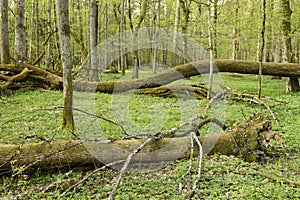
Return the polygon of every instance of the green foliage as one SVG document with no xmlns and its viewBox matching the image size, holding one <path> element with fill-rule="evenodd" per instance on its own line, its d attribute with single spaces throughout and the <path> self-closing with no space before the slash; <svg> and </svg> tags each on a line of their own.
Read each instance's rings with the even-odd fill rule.
<svg viewBox="0 0 300 200">
<path fill-rule="evenodd" d="M 299 94 L 285 94 L 285 80 L 271 80 L 264 76 L 262 94 L 280 99 L 289 102 L 285 105 L 276 105 L 273 110 L 278 119 L 281 126 L 273 125 L 273 129 L 282 134 L 288 148 L 282 149 L 276 144 L 269 151 L 266 160 L 251 163 L 245 162 L 240 158 L 221 155 L 206 156 L 203 160 L 202 174 L 196 191 L 194 199 L 300 199 L 300 188 L 289 184 L 285 180 L 299 181 L 300 160 L 299 156 L 300 136 L 297 130 L 300 130 L 299 105 L 300 107 Z M 98 172 L 62 197 L 59 196 L 72 185 L 81 180 L 86 174 L 86 168 L 72 168 L 73 172 L 69 173 L 70 168 L 55 170 L 48 169 L 43 171 L 37 170 L 29 175 L 22 173 L 17 180 L 12 180 L 9 176 L 1 175 L 0 180 L 0 199 L 7 199 L 88 199 L 106 199 L 111 191 L 118 175 L 118 171 L 108 169 Z M 1 106 L 1 124 L 0 128 L 1 142 L 33 142 L 40 141 L 36 138 L 24 141 L 26 135 L 37 135 L 48 138 L 63 139 L 74 138 L 71 134 L 60 131 L 61 110 L 57 110 L 55 116 L 53 107 L 62 104 L 62 93 L 58 91 L 24 91 L 17 91 L 13 97 L 0 96 Z M 178 160 L 160 170 L 141 173 L 127 172 L 116 194 L 116 199 L 186 199 L 180 190 L 180 185 L 187 186 L 191 178 L 184 176 L 189 166 L 189 160 Z M 129 112 L 133 121 L 142 126 L 146 126 L 150 119 L 152 105 L 157 105 L 166 108 L 169 116 L 163 130 L 172 127 L 180 121 L 180 111 L 177 99 L 167 98 L 161 98 L 138 95 L 132 95 L 129 102 L 131 106 Z M 227 116 L 233 122 L 242 120 L 253 113 L 263 112 L 269 114 L 268 110 L 264 107 L 244 102 L 228 102 L 226 110 Z M 256 93 L 256 77 L 251 75 L 242 75 L 222 74 L 225 85 L 231 88 L 254 94 Z M 107 94 L 96 94 L 96 113 L 113 120 L 113 113 L 111 109 L 112 97 Z M 100 120 L 99 125 L 109 137 L 119 137 L 123 136 L 118 128 Z M 196 174 L 198 158 L 195 158 L 192 173 Z M 14 170 L 22 172 L 22 167 L 15 166 Z M 204 100 L 199 103 L 203 106 L 208 102 Z M 190 81 L 197 82 L 198 78 L 194 77 Z M 265 175 L 273 176 L 276 178 L 269 178 Z M 189 188 L 183 187 L 183 191 Z"/>
</svg>

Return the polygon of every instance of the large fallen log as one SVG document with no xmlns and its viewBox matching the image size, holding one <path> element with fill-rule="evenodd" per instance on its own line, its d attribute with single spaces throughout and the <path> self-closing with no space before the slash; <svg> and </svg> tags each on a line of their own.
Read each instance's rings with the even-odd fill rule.
<svg viewBox="0 0 300 200">
<path fill-rule="evenodd" d="M 189 63 L 171 68 L 167 70 L 149 77 L 128 80 L 124 80 L 117 82 L 77 82 L 77 89 L 85 89 L 90 88 L 100 92 L 109 93 L 118 92 L 122 92 L 134 89 L 151 88 L 163 86 L 180 79 L 209 73 L 209 61 L 201 61 L 193 63 Z M 9 71 L 19 73 L 26 67 L 32 71 L 28 77 L 40 83 L 44 83 L 50 85 L 51 88 L 62 89 L 62 77 L 59 76 L 39 68 L 25 64 L 16 65 L 12 64 L 0 64 L 0 71 Z M 258 74 L 259 63 L 253 61 L 231 60 L 215 60 L 215 65 L 214 72 L 227 72 L 247 74 Z M 300 77 L 300 68 L 299 64 L 285 63 L 263 63 L 262 70 L 262 74 L 265 75 L 289 77 Z"/>
<path fill-rule="evenodd" d="M 82 86 L 86 88 L 92 88 L 99 92 L 113 93 L 114 92 L 122 92 L 134 89 L 139 89 L 159 87 L 173 82 L 181 79 L 190 77 L 209 73 L 209 62 L 205 60 L 193 63 L 189 63 L 171 68 L 167 70 L 149 77 L 142 78 L 129 80 L 125 80 L 118 82 L 112 82 L 84 83 Z M 230 60 L 215 60 L 214 73 L 221 72 L 229 72 L 247 74 L 258 74 L 259 64 L 260 63 L 252 61 Z M 294 77 L 300 77 L 300 64 L 284 63 L 263 63 L 262 70 L 263 75 L 281 76 Z M 80 88 L 80 85 L 77 86 Z"/>
<path fill-rule="evenodd" d="M 46 86 L 50 88 L 51 89 L 62 89 L 63 80 L 62 77 L 38 67 L 32 65 L 26 64 L 0 64 L 0 71 L 7 71 L 18 74 L 21 73 L 26 67 L 30 72 L 27 77 L 29 81 L 30 80 L 31 80 L 41 85 L 41 87 Z"/>
<path fill-rule="evenodd" d="M 51 167 L 58 167 L 74 165 L 93 165 L 98 162 L 95 157 L 99 159 L 101 163 L 108 163 L 120 160 L 125 160 L 127 156 L 146 140 L 144 139 L 134 139 L 130 140 L 117 140 L 112 142 L 104 141 L 85 141 L 84 145 L 79 141 L 63 141 L 43 142 L 31 144 L 0 144 L 0 171 L 7 171 L 13 168 L 30 165 L 36 163 L 32 166 L 38 168 Z M 230 155 L 240 156 L 248 161 L 253 161 L 258 158 L 257 149 L 263 150 L 266 145 L 262 146 L 267 141 L 271 141 L 275 134 L 271 129 L 271 121 L 263 114 L 257 114 L 242 122 L 233 127 L 226 129 L 226 131 L 216 135 L 201 136 L 199 138 L 203 145 L 205 153 L 212 154 L 216 153 Z M 190 153 L 190 137 L 175 137 L 173 138 L 164 138 L 160 140 L 154 140 L 143 149 L 137 156 L 132 159 L 131 163 L 155 163 L 173 161 L 182 158 L 188 158 Z M 194 150 L 195 156 L 198 151 Z"/>
</svg>

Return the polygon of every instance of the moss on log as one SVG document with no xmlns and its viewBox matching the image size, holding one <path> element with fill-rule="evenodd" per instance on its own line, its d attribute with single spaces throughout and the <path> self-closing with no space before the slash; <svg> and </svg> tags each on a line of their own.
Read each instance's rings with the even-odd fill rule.
<svg viewBox="0 0 300 200">
<path fill-rule="evenodd" d="M 14 161 L 14 166 L 29 165 L 36 162 L 35 167 L 57 167 L 73 165 L 92 165 L 99 161 L 106 164 L 112 162 L 126 159 L 129 153 L 133 151 L 145 141 L 145 139 L 134 139 L 130 140 L 119 140 L 109 143 L 94 141 L 87 141 L 84 144 L 74 145 L 80 141 L 54 141 L 50 143 L 44 142 L 29 144 L 0 144 L 0 162 L 1 170 L 11 170 L 12 166 L 11 161 Z M 248 161 L 254 161 L 258 158 L 257 150 L 262 148 L 260 145 L 264 143 L 263 139 L 260 135 L 271 130 L 271 121 L 264 114 L 256 114 L 246 120 L 241 122 L 234 127 L 229 128 L 225 131 L 217 135 L 200 136 L 199 139 L 203 144 L 205 153 L 210 154 L 218 153 L 220 154 L 240 156 Z M 189 157 L 190 149 L 190 137 L 175 137 L 173 138 L 166 138 L 159 140 L 154 140 L 144 148 L 137 156 L 132 159 L 132 163 L 155 163 L 172 161 L 177 159 Z M 196 150 L 194 152 L 196 156 L 199 151 Z M 40 162 L 35 161 L 40 160 Z"/>
<path fill-rule="evenodd" d="M 207 88 L 202 85 L 192 85 L 188 86 L 187 84 L 186 86 L 180 85 L 167 85 L 169 86 L 164 86 L 153 88 L 149 88 L 139 89 L 135 91 L 135 94 L 142 94 L 154 96 L 163 97 L 169 97 L 180 96 L 184 98 L 184 97 L 188 97 L 188 98 L 192 96 L 198 99 L 206 99 L 207 97 Z"/>
<path fill-rule="evenodd" d="M 171 68 L 155 75 L 143 78 L 129 80 L 125 80 L 118 82 L 77 82 L 77 89 L 83 88 L 85 90 L 88 88 L 93 89 L 99 92 L 108 93 L 119 92 L 123 92 L 134 89 L 153 88 L 163 86 L 180 79 L 209 73 L 209 62 L 205 60 L 192 63 L 189 63 Z M 33 72 L 29 74 L 28 78 L 34 81 L 48 85 L 53 89 L 62 89 L 62 77 L 38 67 L 25 64 L 15 65 L 17 64 L 0 64 L 0 71 L 8 71 L 16 73 L 19 73 L 26 67 Z M 214 72 L 227 72 L 247 74 L 258 74 L 259 63 L 254 61 L 232 60 L 218 60 L 218 59 L 214 61 L 215 63 Z M 300 78 L 300 68 L 299 64 L 287 63 L 263 63 L 262 70 L 262 74 L 265 75 Z"/>
</svg>

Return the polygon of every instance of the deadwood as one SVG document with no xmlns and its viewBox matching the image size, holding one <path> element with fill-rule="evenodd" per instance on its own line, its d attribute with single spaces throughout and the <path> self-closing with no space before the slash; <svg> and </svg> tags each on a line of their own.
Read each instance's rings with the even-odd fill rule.
<svg viewBox="0 0 300 200">
<path fill-rule="evenodd" d="M 148 77 L 129 80 L 125 80 L 117 82 L 77 82 L 76 87 L 80 89 L 92 88 L 99 92 L 108 93 L 119 92 L 123 92 L 134 89 L 154 88 L 166 85 L 180 79 L 209 73 L 209 61 L 201 61 L 193 63 L 189 63 L 171 68 L 163 72 Z M 29 73 L 28 79 L 47 85 L 52 89 L 62 89 L 62 77 L 37 67 L 25 64 L 15 65 L 17 64 L 0 64 L 0 71 L 8 71 L 14 73 L 19 73 L 26 67 L 33 72 Z M 259 64 L 258 62 L 237 60 L 215 60 L 215 65 L 214 72 L 226 72 L 248 74 L 258 74 Z M 292 77 L 300 77 L 300 68 L 299 64 L 285 63 L 263 63 L 262 68 L 262 74 L 264 75 Z"/>
<path fill-rule="evenodd" d="M 31 144 L 0 144 L 0 167 L 1 171 L 10 170 L 13 166 L 32 165 L 32 167 L 58 167 L 74 165 L 93 165 L 98 162 L 89 152 L 86 148 L 84 144 L 88 144 L 89 148 L 96 148 L 98 155 L 93 155 L 102 157 L 101 163 L 110 163 L 119 160 L 126 160 L 129 153 L 134 151 L 145 142 L 147 138 L 142 139 L 131 139 L 111 141 L 107 140 L 103 142 L 97 141 L 63 141 L 43 142 Z M 220 154 L 240 156 L 249 161 L 253 161 L 258 158 L 257 149 L 265 149 L 261 145 L 271 141 L 268 135 L 267 142 L 261 134 L 269 134 L 271 130 L 271 121 L 263 114 L 256 114 L 245 120 L 233 127 L 229 128 L 217 135 L 202 136 L 198 137 L 201 142 L 206 144 L 215 143 L 213 148 L 208 154 L 220 153 Z M 190 143 L 190 137 L 176 137 L 170 138 L 154 139 L 142 148 L 140 153 L 149 153 L 153 152 L 155 157 L 155 162 L 171 161 L 182 158 L 188 158 L 190 153 L 189 147 L 178 158 L 178 154 L 173 154 L 170 149 L 180 149 Z M 149 163 L 153 162 L 153 158 L 145 156 L 142 162 Z M 131 158 L 131 163 L 140 163 L 140 156 Z M 128 153 L 123 155 L 114 151 L 117 147 Z M 199 151 L 195 148 L 194 152 L 196 157 Z M 277 136 L 274 132 L 273 137 Z"/>
</svg>

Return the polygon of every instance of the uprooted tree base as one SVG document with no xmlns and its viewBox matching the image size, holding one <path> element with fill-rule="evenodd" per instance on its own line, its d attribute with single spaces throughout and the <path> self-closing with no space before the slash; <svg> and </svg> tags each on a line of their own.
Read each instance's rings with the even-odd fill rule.
<svg viewBox="0 0 300 200">
<path fill-rule="evenodd" d="M 10 171 L 13 167 L 30 166 L 35 168 L 56 167 L 60 167 L 74 165 L 93 165 L 100 162 L 92 156 L 102 159 L 100 164 L 105 164 L 113 162 L 117 160 L 125 160 L 129 153 L 132 152 L 146 140 L 144 139 L 125 139 L 127 140 L 103 141 L 60 141 L 44 142 L 29 144 L 0 144 L 0 161 L 1 171 Z M 260 156 L 257 152 L 262 152 L 267 148 L 268 144 L 276 135 L 272 130 L 271 124 L 271 120 L 263 114 L 254 114 L 249 119 L 245 120 L 217 135 L 200 136 L 199 138 L 203 145 L 205 151 L 205 145 L 213 147 L 212 150 L 205 152 L 211 154 L 217 153 L 221 154 L 240 156 L 248 161 L 254 161 Z M 171 161 L 182 158 L 188 158 L 190 153 L 190 139 L 188 136 L 184 137 L 176 137 L 176 133 L 173 138 L 169 138 L 155 139 L 149 144 L 145 146 L 139 154 L 131 160 L 131 164 L 138 163 L 158 163 L 167 161 Z M 93 155 L 90 154 L 85 145 L 87 145 L 89 150 L 93 149 Z M 178 149 L 183 149 L 185 150 L 178 155 Z M 197 154 L 197 149 L 193 152 Z M 142 160 L 139 155 L 143 155 Z"/>
</svg>

